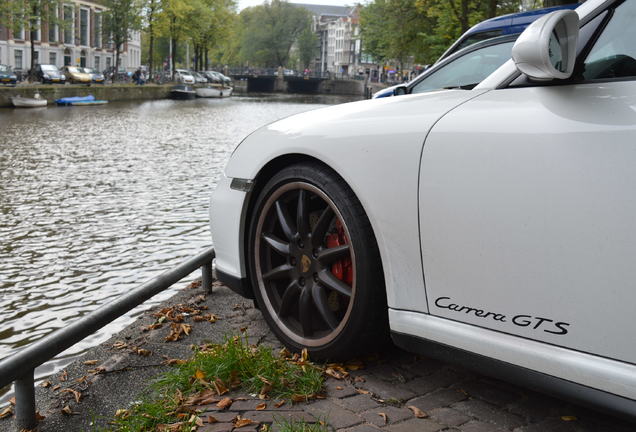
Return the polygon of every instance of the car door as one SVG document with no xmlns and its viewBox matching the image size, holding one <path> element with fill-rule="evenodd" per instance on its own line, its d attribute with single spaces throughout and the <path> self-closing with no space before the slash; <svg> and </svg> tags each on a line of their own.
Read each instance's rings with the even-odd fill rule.
<svg viewBox="0 0 636 432">
<path fill-rule="evenodd" d="M 602 32 L 580 56 L 577 79 L 544 85 L 528 83 L 487 92 L 454 109 L 437 123 L 426 139 L 421 162 L 419 201 L 422 257 L 429 311 L 435 316 L 630 363 L 636 363 L 634 338 L 636 293 L 636 81 L 636 2 L 624 1 L 608 14 Z"/>
</svg>

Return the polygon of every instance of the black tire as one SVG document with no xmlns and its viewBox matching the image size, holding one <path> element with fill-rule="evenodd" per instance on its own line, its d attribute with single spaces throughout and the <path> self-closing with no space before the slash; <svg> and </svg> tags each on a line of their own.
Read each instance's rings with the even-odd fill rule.
<svg viewBox="0 0 636 432">
<path fill-rule="evenodd" d="M 348 185 L 333 171 L 317 163 L 306 163 L 287 167 L 271 178 L 261 190 L 254 206 L 250 225 L 248 245 L 248 260 L 250 279 L 256 299 L 267 323 L 284 345 L 294 352 L 307 348 L 312 358 L 320 360 L 348 358 L 381 347 L 388 339 L 388 323 L 385 288 L 379 251 L 368 219 L 360 203 Z"/>
</svg>

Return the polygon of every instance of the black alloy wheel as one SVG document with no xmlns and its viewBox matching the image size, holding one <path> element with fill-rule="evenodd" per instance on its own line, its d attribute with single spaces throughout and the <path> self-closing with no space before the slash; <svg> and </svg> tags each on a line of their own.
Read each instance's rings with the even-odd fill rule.
<svg viewBox="0 0 636 432">
<path fill-rule="evenodd" d="M 382 269 L 376 244 L 368 219 L 356 197 L 346 183 L 333 172 L 318 164 L 289 166 L 273 177 L 260 193 L 251 224 L 249 250 L 251 280 L 257 302 L 269 325 L 285 345 L 293 350 L 308 349 L 314 359 L 341 358 L 357 354 L 373 341 L 379 342 L 386 339 L 386 305 Z"/>
</svg>

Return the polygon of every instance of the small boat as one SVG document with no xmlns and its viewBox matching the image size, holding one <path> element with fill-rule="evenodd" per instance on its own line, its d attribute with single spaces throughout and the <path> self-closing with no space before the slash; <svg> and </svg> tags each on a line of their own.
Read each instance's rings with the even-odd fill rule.
<svg viewBox="0 0 636 432">
<path fill-rule="evenodd" d="M 171 88 L 170 93 L 170 97 L 173 99 L 185 100 L 186 99 L 193 99 L 196 97 L 196 93 L 192 86 L 184 85 L 176 85 Z"/>
<path fill-rule="evenodd" d="M 232 87 L 217 87 L 209 85 L 205 87 L 196 88 L 196 96 L 202 98 L 218 98 L 227 97 L 231 96 L 233 89 Z"/>
<path fill-rule="evenodd" d="M 99 105 L 103 105 L 109 102 L 105 100 L 96 100 L 93 95 L 87 95 L 89 96 L 84 96 L 68 97 L 55 100 L 56 104 L 64 106 L 80 106 Z"/>
<path fill-rule="evenodd" d="M 25 97 L 19 96 L 20 95 L 11 98 L 12 102 L 15 107 L 31 108 L 40 107 L 45 107 L 47 104 L 47 100 L 41 97 L 42 96 L 37 91 L 32 98 Z"/>
</svg>

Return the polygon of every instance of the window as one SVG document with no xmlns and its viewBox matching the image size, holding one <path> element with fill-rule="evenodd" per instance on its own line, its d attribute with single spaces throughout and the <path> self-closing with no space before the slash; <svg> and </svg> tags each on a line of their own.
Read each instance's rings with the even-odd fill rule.
<svg viewBox="0 0 636 432">
<path fill-rule="evenodd" d="M 57 65 L 57 53 L 55 52 L 50 52 L 49 55 L 49 64 L 53 65 Z"/>
<path fill-rule="evenodd" d="M 102 16 L 100 11 L 96 11 L 95 15 L 94 28 L 94 46 L 98 48 L 102 48 Z"/>
<path fill-rule="evenodd" d="M 73 6 L 65 5 L 63 9 L 64 33 L 64 44 L 73 44 L 74 42 L 73 33 L 74 35 L 74 11 Z"/>
<path fill-rule="evenodd" d="M 89 28 L 88 24 L 89 16 L 89 11 L 86 9 L 80 9 L 80 45 L 87 46 L 89 42 Z"/>
<path fill-rule="evenodd" d="M 595 79 L 605 79 L 631 77 L 636 77 L 636 46 L 634 42 L 636 38 L 636 26 L 632 23 L 636 22 L 636 2 L 625 1 L 617 7 L 614 14 L 591 50 L 584 63 L 583 77 L 588 80 Z"/>
<path fill-rule="evenodd" d="M 15 29 L 13 33 L 13 38 L 19 40 L 24 40 L 25 38 L 25 32 L 23 27 L 21 27 L 16 29 Z"/>
<path fill-rule="evenodd" d="M 448 63 L 424 78 L 412 87 L 411 93 L 421 93 L 449 87 L 456 87 L 477 84 L 489 75 L 505 62 L 511 58 L 511 52 L 514 42 L 510 41 L 477 49 L 466 54 Z"/>
<path fill-rule="evenodd" d="M 99 56 L 95 56 L 94 59 L 94 67 L 99 73 L 100 69 L 100 58 Z"/>
<path fill-rule="evenodd" d="M 86 51 L 84 50 L 83 49 L 80 53 L 80 67 L 85 68 L 83 67 L 87 67 L 86 56 Z"/>
<path fill-rule="evenodd" d="M 109 69 L 111 66 L 111 59 L 110 57 L 106 57 L 106 69 Z"/>
<path fill-rule="evenodd" d="M 40 63 L 39 60 L 39 51 L 37 50 L 35 51 L 34 52 L 34 64 L 38 64 Z"/>
<path fill-rule="evenodd" d="M 14 68 L 17 69 L 22 69 L 23 67 L 23 51 L 21 50 L 16 49 L 15 51 L 14 49 L 14 61 L 15 65 Z"/>
<path fill-rule="evenodd" d="M 68 48 L 64 50 L 64 66 L 66 66 L 71 65 L 72 60 L 71 56 L 71 52 Z"/>
<path fill-rule="evenodd" d="M 51 17 L 48 28 L 48 36 L 49 42 L 57 42 L 58 40 L 58 26 L 55 21 L 57 19 L 58 15 L 58 11 L 56 7 L 53 7 L 53 10 L 50 15 Z"/>
</svg>

